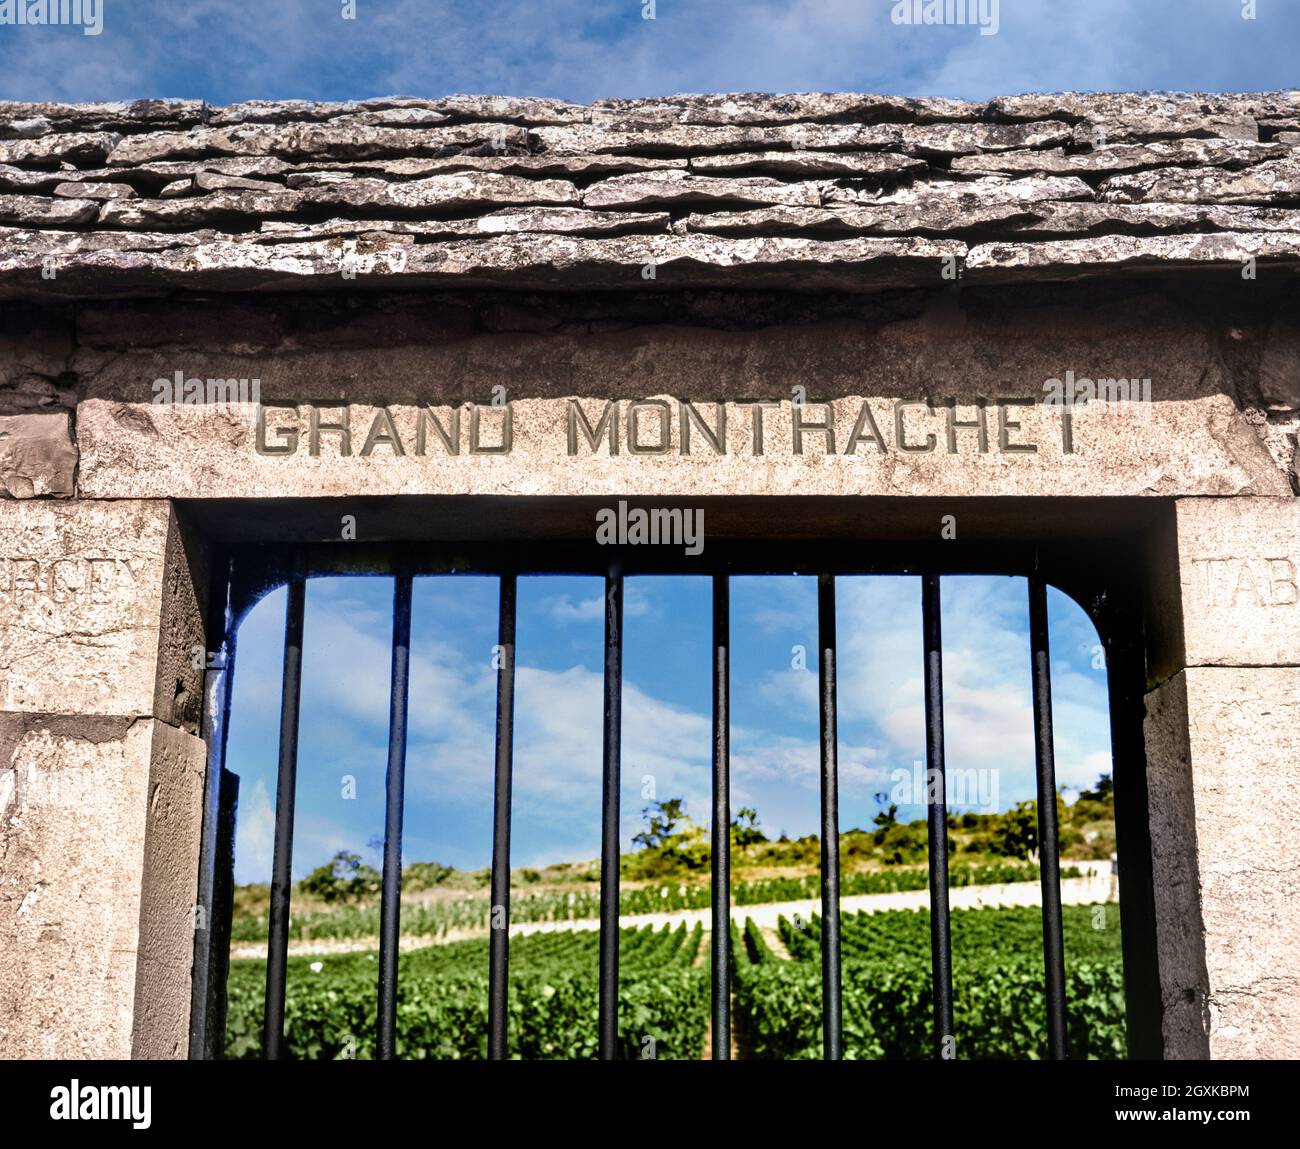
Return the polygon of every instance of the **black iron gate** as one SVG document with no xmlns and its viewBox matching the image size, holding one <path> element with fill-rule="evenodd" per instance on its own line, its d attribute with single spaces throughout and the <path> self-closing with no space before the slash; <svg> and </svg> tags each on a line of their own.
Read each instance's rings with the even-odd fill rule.
<svg viewBox="0 0 1300 1149">
<path fill-rule="evenodd" d="M 387 574 L 395 579 L 377 1018 L 377 1056 L 394 1057 L 412 579 L 423 574 L 496 575 L 500 584 L 491 906 L 501 908 L 506 927 L 490 930 L 488 1051 L 493 1060 L 507 1057 L 511 787 L 517 578 L 529 574 L 595 575 L 604 577 L 604 705 L 599 963 L 599 1057 L 616 1058 L 619 948 L 619 814 L 624 578 L 637 574 L 711 574 L 713 613 L 713 725 L 712 842 L 729 841 L 730 577 L 754 574 L 807 574 L 818 578 L 823 1054 L 830 1061 L 842 1055 L 836 707 L 835 577 L 862 574 L 909 574 L 921 577 L 927 767 L 938 798 L 927 803 L 934 1057 L 952 1056 L 953 1012 L 946 813 L 940 579 L 942 574 L 1018 574 L 1028 580 L 1034 738 L 1036 757 L 1048 1050 L 1053 1059 L 1066 1057 L 1066 1009 L 1046 595 L 1048 582 L 1076 598 L 1097 626 L 1107 657 L 1129 1056 L 1157 1059 L 1161 1046 L 1142 718 L 1144 671 L 1140 602 L 1131 579 L 1080 550 L 999 546 L 954 548 L 951 544 L 883 548 L 877 556 L 838 544 L 800 544 L 797 553 L 757 542 L 710 542 L 707 557 L 664 556 L 664 548 L 617 548 L 558 542 L 521 561 L 521 546 L 510 544 L 362 544 L 353 542 L 231 548 L 221 557 L 203 729 L 210 749 L 198 903 L 209 909 L 210 929 L 196 933 L 190 1057 L 219 1058 L 224 1030 L 231 901 L 235 778 L 223 764 L 237 623 L 262 595 L 283 584 L 288 586 L 263 1041 L 265 1058 L 284 1056 L 284 1015 L 304 610 L 308 579 L 331 574 Z M 729 850 L 714 847 L 712 854 L 712 1014 L 714 1059 L 729 1057 L 730 907 Z"/>
</svg>

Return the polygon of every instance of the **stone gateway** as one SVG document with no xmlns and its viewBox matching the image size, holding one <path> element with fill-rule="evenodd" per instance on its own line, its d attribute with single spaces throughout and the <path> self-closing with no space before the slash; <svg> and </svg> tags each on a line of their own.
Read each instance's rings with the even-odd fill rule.
<svg viewBox="0 0 1300 1149">
<path fill-rule="evenodd" d="M 654 561 L 640 536 L 672 542 L 674 570 L 815 569 L 824 560 L 875 572 L 1034 573 L 1081 602 L 1107 645 L 1130 1052 L 1173 1059 L 1291 1057 L 1300 1020 L 1300 581 L 1300 92 L 1246 94 L 1022 95 L 976 103 L 857 94 L 713 95 L 584 104 L 512 98 L 381 99 L 352 104 L 0 104 L 0 970 L 0 1057 L 171 1058 L 203 1055 L 223 970 L 209 937 L 220 922 L 224 705 L 239 614 L 264 591 L 322 569 L 370 572 L 396 553 L 428 570 L 467 570 L 466 554 L 508 565 Z M 65 1116 L 82 1115 L 74 1081 Z"/>
</svg>

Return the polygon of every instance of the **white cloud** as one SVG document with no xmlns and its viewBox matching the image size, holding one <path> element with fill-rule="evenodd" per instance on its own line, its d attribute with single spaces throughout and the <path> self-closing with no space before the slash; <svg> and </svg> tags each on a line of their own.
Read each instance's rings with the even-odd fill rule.
<svg viewBox="0 0 1300 1149">
<path fill-rule="evenodd" d="M 584 623 L 603 623 L 605 608 L 604 592 L 586 598 L 576 599 L 569 595 L 550 596 L 542 601 L 542 608 L 553 621 L 559 624 Z M 649 616 L 653 611 L 651 598 L 633 582 L 625 583 L 624 604 L 624 618 L 637 618 Z"/>
<path fill-rule="evenodd" d="M 708 91 L 871 91 L 975 97 L 1022 91 L 1147 89 L 1258 90 L 1289 86 L 1300 12 L 1295 4 L 1259 5 L 1258 19 L 1243 21 L 1237 0 L 1087 0 L 1002 0 L 998 35 L 982 37 L 974 27 L 899 27 L 889 22 L 889 0 L 721 0 L 705 5 L 659 4 L 655 20 L 642 20 L 640 0 L 502 0 L 488 8 L 445 0 L 373 0 L 359 4 L 357 20 L 342 20 L 340 6 L 319 0 L 284 0 L 252 10 L 234 0 L 136 0 L 106 4 L 104 33 L 90 38 L 75 29 L 8 28 L 0 45 L 0 97 L 18 99 L 115 99 L 164 96 L 205 97 L 217 103 L 249 98 L 356 98 L 382 94 L 440 95 L 456 91 L 552 96 L 581 100 Z"/>
</svg>

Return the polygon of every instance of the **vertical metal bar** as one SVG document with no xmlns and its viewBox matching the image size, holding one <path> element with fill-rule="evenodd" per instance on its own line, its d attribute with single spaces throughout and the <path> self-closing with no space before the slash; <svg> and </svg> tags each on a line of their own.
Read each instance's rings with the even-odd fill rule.
<svg viewBox="0 0 1300 1149">
<path fill-rule="evenodd" d="M 950 1059 L 956 1056 L 953 1033 L 952 977 L 945 766 L 944 759 L 942 658 L 940 579 L 938 575 L 926 574 L 922 584 L 923 643 L 924 652 L 930 912 L 936 1058 Z"/>
<path fill-rule="evenodd" d="M 1095 598 L 1090 612 L 1105 647 L 1113 770 L 1119 891 L 1119 913 L 1123 959 L 1128 1057 L 1135 1060 L 1160 1060 L 1165 1054 L 1157 940 L 1144 721 L 1146 692 L 1148 687 L 1143 604 L 1135 587 L 1111 585 Z"/>
<path fill-rule="evenodd" d="M 409 690 L 409 658 L 413 581 L 409 574 L 395 577 L 393 613 L 388 758 L 386 780 L 386 803 L 380 922 L 380 946 L 378 980 L 377 1057 L 382 1060 L 393 1059 L 395 1052 L 396 1006 L 399 949 L 402 840 Z"/>
<path fill-rule="evenodd" d="M 820 777 L 821 837 L 820 843 L 822 919 L 821 941 L 822 981 L 823 1056 L 828 1061 L 842 1058 L 841 949 L 839 901 L 839 854 L 837 748 L 835 583 L 833 574 L 823 573 L 818 576 L 819 680 L 821 773 Z"/>
<path fill-rule="evenodd" d="M 209 1012 L 203 1057 L 209 1061 L 224 1057 L 227 1013 L 227 985 L 234 890 L 234 849 L 240 777 L 222 768 L 217 827 L 217 851 L 212 892 L 212 909 L 209 924 L 213 953 L 210 968 Z"/>
<path fill-rule="evenodd" d="M 729 715 L 729 578 L 725 573 L 713 577 L 713 688 L 712 865 L 712 1060 L 730 1060 L 730 900 Z"/>
<path fill-rule="evenodd" d="M 1065 1015 L 1065 984 L 1057 813 L 1046 584 L 1036 575 L 1029 578 L 1029 615 L 1032 665 L 1032 689 L 1037 775 L 1038 828 L 1049 1056 L 1055 1061 L 1066 1058 Z"/>
<path fill-rule="evenodd" d="M 223 789 L 231 778 L 237 790 L 237 779 L 223 769 L 230 705 L 230 678 L 234 650 L 225 657 L 222 665 L 205 672 L 204 692 L 205 702 L 201 730 L 207 753 L 197 895 L 190 1019 L 189 1058 L 194 1059 L 212 1059 L 219 1057 L 225 1035 L 218 1034 L 214 1014 L 218 997 L 224 997 L 224 978 L 218 968 L 224 956 L 214 934 L 220 923 L 217 893 L 222 859 L 225 853 L 222 830 Z"/>
<path fill-rule="evenodd" d="M 227 862 L 233 860 L 233 813 L 239 778 L 223 769 L 228 739 L 235 648 L 234 622 L 231 604 L 231 589 L 234 573 L 233 562 L 227 561 L 223 574 L 214 580 L 209 606 L 210 622 L 206 646 L 218 651 L 214 660 L 204 650 L 204 706 L 200 731 L 207 748 L 198 880 L 196 893 L 193 965 L 188 1058 L 214 1060 L 224 1051 L 225 985 L 229 953 L 229 912 L 223 908 L 232 880 Z"/>
<path fill-rule="evenodd" d="M 273 867 L 269 911 L 268 953 L 263 1036 L 263 1055 L 272 1060 L 282 1058 L 288 938 L 290 915 L 291 874 L 301 681 L 303 630 L 306 584 L 302 578 L 288 582 L 280 723 L 279 760 L 276 798 Z"/>
<path fill-rule="evenodd" d="M 620 818 L 622 646 L 623 622 L 623 576 L 619 567 L 614 564 L 606 578 L 605 602 L 604 727 L 602 805 L 602 843 L 600 897 L 599 1010 L 599 1059 L 616 1060 L 618 1047 L 619 889 L 620 854 L 619 827 Z"/>
<path fill-rule="evenodd" d="M 507 1021 L 508 1007 L 511 802 L 515 672 L 516 610 L 517 579 L 512 573 L 500 576 L 497 664 L 497 694 L 495 774 L 489 970 L 489 1059 L 500 1060 L 507 1058 Z"/>
</svg>

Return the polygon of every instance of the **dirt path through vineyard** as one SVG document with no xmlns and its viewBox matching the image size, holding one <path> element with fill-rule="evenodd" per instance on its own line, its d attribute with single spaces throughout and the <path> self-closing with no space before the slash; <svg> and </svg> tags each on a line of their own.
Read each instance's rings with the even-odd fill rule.
<svg viewBox="0 0 1300 1149">
<path fill-rule="evenodd" d="M 1041 905 L 1041 891 L 1038 881 L 950 888 L 950 905 L 952 909 Z M 1068 863 L 1084 876 L 1061 880 L 1061 900 L 1064 905 L 1090 904 L 1117 900 L 1117 877 L 1110 861 Z M 731 920 L 742 928 L 748 918 L 773 938 L 780 919 L 808 922 L 821 911 L 819 899 L 732 906 Z M 871 913 L 903 909 L 926 909 L 929 905 L 929 890 L 919 890 L 842 897 L 840 903 L 842 913 Z M 619 920 L 622 927 L 702 925 L 706 933 L 711 929 L 710 908 L 650 914 L 622 915 Z M 377 938 L 311 939 L 290 941 L 291 954 L 327 954 L 378 949 Z M 599 930 L 598 918 L 541 922 L 513 923 L 510 928 L 511 937 L 571 930 Z M 487 930 L 453 930 L 441 937 L 401 937 L 401 949 L 413 949 L 446 942 L 487 936 Z M 232 957 L 265 958 L 265 941 L 232 946 Z"/>
</svg>

